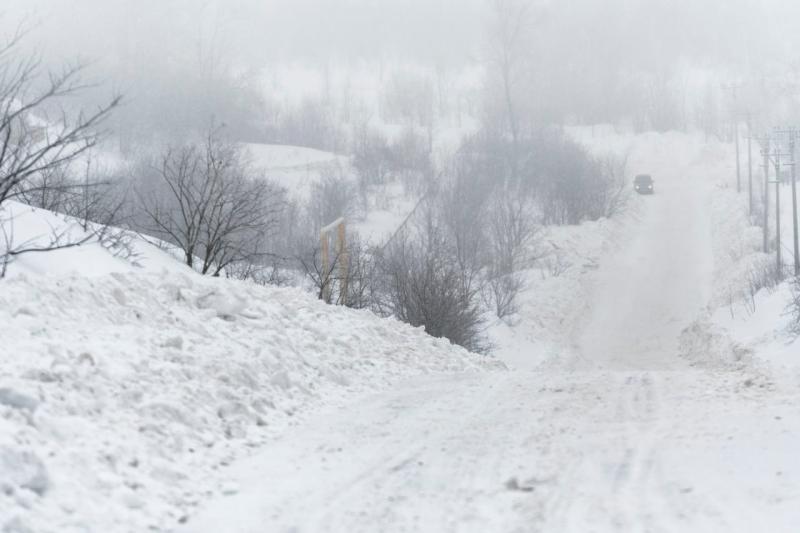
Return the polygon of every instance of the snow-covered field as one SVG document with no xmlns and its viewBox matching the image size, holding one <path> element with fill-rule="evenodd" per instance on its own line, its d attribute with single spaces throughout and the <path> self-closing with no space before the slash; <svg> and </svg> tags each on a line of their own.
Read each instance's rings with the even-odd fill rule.
<svg viewBox="0 0 800 533">
<path fill-rule="evenodd" d="M 272 289 L 201 277 L 158 255 L 143 268 L 126 265 L 103 248 L 66 250 L 51 256 L 58 265 L 18 263 L 20 272 L 0 282 L 0 523 L 9 532 L 181 531 L 187 533 L 359 531 L 598 531 L 794 531 L 800 520 L 800 457 L 796 453 L 800 424 L 800 371 L 783 367 L 799 349 L 783 331 L 787 285 L 733 303 L 732 289 L 758 251 L 741 199 L 729 190 L 732 162 L 730 146 L 679 133 L 636 135 L 578 128 L 572 133 L 594 149 L 629 155 L 629 173 L 652 173 L 657 194 L 635 198 L 621 218 L 550 231 L 544 239 L 554 261 L 531 270 L 521 312 L 512 325 L 496 324 L 491 331 L 501 356 L 518 369 L 493 372 L 501 365 L 424 336 L 422 332 L 370 314 L 325 306 L 294 289 Z M 92 277 L 68 273 L 86 260 L 98 265 Z"/>
</svg>

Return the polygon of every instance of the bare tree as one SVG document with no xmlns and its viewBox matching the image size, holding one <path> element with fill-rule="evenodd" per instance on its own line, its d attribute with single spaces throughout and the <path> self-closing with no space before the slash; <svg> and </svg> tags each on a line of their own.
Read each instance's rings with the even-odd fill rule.
<svg viewBox="0 0 800 533">
<path fill-rule="evenodd" d="M 17 53 L 25 31 L 19 30 L 0 46 L 0 266 L 0 276 L 4 275 L 11 261 L 24 254 L 46 252 L 80 245 L 97 237 L 96 232 L 84 233 L 77 236 L 63 228 L 54 228 L 49 238 L 14 243 L 13 212 L 4 208 L 4 202 L 15 199 L 37 203 L 48 208 L 63 208 L 76 186 L 66 178 L 68 165 L 96 146 L 102 133 L 98 129 L 122 100 L 118 96 L 91 112 L 69 113 L 62 104 L 65 99 L 76 96 L 90 86 L 81 81 L 83 66 L 79 64 L 70 65 L 57 72 L 45 72 L 40 59 L 34 56 L 21 56 Z"/>
<path fill-rule="evenodd" d="M 340 168 L 332 167 L 324 171 L 320 180 L 312 185 L 308 206 L 308 215 L 313 224 L 312 231 L 316 236 L 322 227 L 341 217 L 349 218 L 354 213 L 357 196 L 355 183 L 349 178 L 344 176 Z"/>
<path fill-rule="evenodd" d="M 328 303 L 359 309 L 372 309 L 379 313 L 381 309 L 380 281 L 376 257 L 377 251 L 365 245 L 357 234 L 353 233 L 349 237 L 344 251 L 336 250 L 326 266 L 323 262 L 320 248 L 316 246 L 310 248 L 308 253 L 297 258 L 307 277 L 313 285 L 320 300 L 327 300 L 326 295 L 335 295 Z M 347 259 L 347 269 L 343 271 L 341 261 Z"/>
<path fill-rule="evenodd" d="M 490 66 L 499 79 L 506 126 L 515 146 L 519 143 L 521 134 L 522 110 L 523 101 L 520 92 L 523 87 L 524 78 L 529 73 L 531 9 L 530 1 L 525 0 L 492 0 L 493 16 L 489 29 L 488 56 Z"/>
<path fill-rule="evenodd" d="M 278 220 L 284 204 L 284 192 L 265 178 L 253 175 L 239 148 L 222 140 L 217 129 L 211 128 L 203 145 L 188 145 L 177 148 L 169 148 L 161 157 L 150 183 L 141 183 L 137 192 L 146 221 L 143 229 L 179 248 L 187 265 L 205 274 L 220 275 L 228 265 L 239 262 L 256 262 L 270 255 L 267 249 L 267 241 Z"/>
<path fill-rule="evenodd" d="M 496 189 L 491 200 L 488 219 L 489 265 L 484 291 L 484 299 L 501 320 L 518 312 L 517 297 L 525 287 L 524 280 L 520 272 L 531 265 L 537 254 L 535 247 L 541 228 L 532 197 L 517 187 L 505 185 Z"/>
<path fill-rule="evenodd" d="M 474 352 L 482 352 L 488 349 L 482 334 L 481 288 L 470 271 L 462 270 L 450 237 L 443 226 L 436 221 L 432 214 L 428 214 L 414 233 L 405 229 L 384 249 L 380 263 L 385 285 L 385 306 L 384 311 L 411 325 L 424 327 L 426 332 L 435 337 L 443 337 Z"/>
<path fill-rule="evenodd" d="M 621 156 L 610 154 L 599 160 L 601 170 L 602 180 L 605 186 L 599 188 L 597 192 L 598 196 L 596 201 L 602 208 L 602 216 L 610 218 L 618 214 L 624 210 L 630 198 L 630 185 L 628 181 L 627 169 L 629 156 L 629 152 Z"/>
<path fill-rule="evenodd" d="M 66 98 L 73 96 L 90 86 L 81 81 L 82 65 L 70 65 L 57 72 L 43 73 L 41 62 L 37 57 L 16 58 L 16 51 L 24 34 L 20 31 L 0 47 L 0 206 L 7 200 L 35 192 L 43 186 L 34 182 L 33 178 L 69 163 L 95 146 L 99 139 L 98 128 L 120 102 L 121 97 L 113 97 L 109 103 L 89 113 L 81 112 L 72 117 L 60 103 Z M 40 89 L 42 78 L 47 80 Z"/>
<path fill-rule="evenodd" d="M 28 187 L 16 197 L 21 202 L 31 206 L 55 212 L 65 212 L 69 204 L 78 193 L 78 189 L 69 166 L 67 164 L 63 164 L 45 169 L 30 178 Z"/>
</svg>

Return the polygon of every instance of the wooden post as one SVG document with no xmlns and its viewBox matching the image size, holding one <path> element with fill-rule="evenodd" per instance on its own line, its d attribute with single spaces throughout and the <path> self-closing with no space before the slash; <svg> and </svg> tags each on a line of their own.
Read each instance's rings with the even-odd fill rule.
<svg viewBox="0 0 800 533">
<path fill-rule="evenodd" d="M 345 222 L 343 219 L 338 227 L 338 244 L 337 248 L 339 262 L 340 282 L 340 289 L 339 304 L 347 306 L 349 264 L 349 260 L 346 247 L 346 227 Z"/>
<path fill-rule="evenodd" d="M 332 303 L 332 285 L 330 276 L 337 265 L 331 264 L 330 253 L 330 235 L 333 230 L 337 228 L 337 242 L 336 249 L 339 274 L 341 277 L 339 303 L 346 303 L 348 264 L 348 260 L 346 256 L 346 227 L 344 218 L 340 218 L 320 230 L 320 243 L 322 259 L 322 270 L 320 282 L 322 286 L 322 298 L 327 303 Z"/>
<path fill-rule="evenodd" d="M 321 294 L 323 301 L 330 304 L 331 295 L 330 278 L 329 236 L 327 232 L 323 230 L 320 236 L 321 256 L 322 264 L 321 277 L 320 281 L 322 285 L 321 290 Z"/>
</svg>

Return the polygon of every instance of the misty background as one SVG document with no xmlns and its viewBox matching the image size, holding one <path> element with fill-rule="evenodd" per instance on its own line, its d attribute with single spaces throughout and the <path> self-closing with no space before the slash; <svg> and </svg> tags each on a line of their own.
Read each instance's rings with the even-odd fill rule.
<svg viewBox="0 0 800 533">
<path fill-rule="evenodd" d="M 478 352 L 489 350 L 482 333 L 491 320 L 513 320 L 526 285 L 524 272 L 535 267 L 551 277 L 563 274 L 564 262 L 547 247 L 547 229 L 615 217 L 627 207 L 634 170 L 624 154 L 596 153 L 579 142 L 573 128 L 601 126 L 623 132 L 685 131 L 728 142 L 740 126 L 753 134 L 800 119 L 800 58 L 793 23 L 800 15 L 800 6 L 785 0 L 581 0 L 567 1 L 501 0 L 235 0 L 231 1 L 11 0 L 3 3 L 0 28 L 8 38 L 23 37 L 1 56 L 7 137 L 17 157 L 3 179 L 0 197 L 77 218 L 85 232 L 98 225 L 105 247 L 125 251 L 125 238 L 107 228 L 120 228 L 152 241 L 203 274 L 305 287 L 323 300 L 393 316 Z M 332 245 L 320 232 L 342 216 L 348 222 L 347 239 Z M 0 259 L 5 266 L 22 252 L 8 244 Z M 751 218 L 766 211 L 763 198 L 751 199 Z M 79 245 L 55 235 L 50 248 Z M 19 117 L 13 106 L 31 100 L 35 103 Z"/>
<path fill-rule="evenodd" d="M 125 95 L 125 105 L 117 115 L 117 134 L 136 139 L 165 131 L 171 135 L 206 123 L 210 115 L 230 126 L 238 138 L 261 141 L 279 110 L 306 100 L 324 100 L 325 106 L 341 108 L 348 99 L 377 101 L 393 78 L 425 79 L 438 86 L 439 99 L 462 100 L 462 113 L 479 114 L 480 99 L 477 93 L 487 86 L 487 34 L 493 22 L 493 2 L 481 0 L 353 0 L 343 1 L 303 0 L 161 1 L 85 0 L 66 2 L 47 0 L 11 0 L 3 3 L 1 24 L 7 29 L 21 23 L 32 30 L 25 44 L 37 50 L 45 61 L 54 65 L 78 59 L 89 63 L 91 77 L 105 84 L 90 96 L 101 101 L 113 90 Z M 536 121 L 590 123 L 630 121 L 642 128 L 692 127 L 715 121 L 713 108 L 725 108 L 720 82 L 746 79 L 774 82 L 769 91 L 788 90 L 798 76 L 797 37 L 792 25 L 800 16 L 800 6 L 788 0 L 610 0 L 606 1 L 532 2 L 520 53 L 525 55 L 525 95 Z"/>
</svg>

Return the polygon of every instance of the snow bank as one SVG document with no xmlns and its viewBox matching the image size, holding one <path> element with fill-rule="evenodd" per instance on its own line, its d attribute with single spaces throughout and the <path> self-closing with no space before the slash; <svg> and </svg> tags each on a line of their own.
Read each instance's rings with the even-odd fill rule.
<svg viewBox="0 0 800 533">
<path fill-rule="evenodd" d="M 707 325 L 709 330 L 715 331 L 718 338 L 727 338 L 733 349 L 727 352 L 772 365 L 800 368 L 800 341 L 788 331 L 790 319 L 787 309 L 791 296 L 790 281 L 775 286 L 772 277 L 777 269 L 774 251 L 768 254 L 763 252 L 763 237 L 762 228 L 753 224 L 759 216 L 750 219 L 747 192 L 737 193 L 735 187 L 734 153 L 729 150 L 728 163 L 716 176 L 716 184 L 711 204 L 714 238 L 715 276 L 714 296 Z M 782 202 L 782 215 L 784 260 L 791 263 L 791 201 L 790 188 L 785 186 Z M 754 182 L 757 206 L 760 201 L 759 191 L 763 178 L 756 167 Z M 769 238 L 774 250 L 774 218 L 771 218 Z M 742 174 L 746 181 L 747 171 L 745 166 Z M 786 274 L 792 269 L 787 266 Z"/>
<path fill-rule="evenodd" d="M 380 319 L 371 314 L 323 305 L 299 290 L 266 288 L 184 273 L 154 274 L 128 271 L 95 277 L 18 275 L 0 284 L 0 531 L 72 532 L 169 531 L 186 518 L 200 501 L 236 489 L 225 481 L 225 466 L 266 442 L 318 406 L 351 400 L 355 393 L 383 388 L 406 376 L 422 373 L 480 371 L 492 365 L 489 361 L 392 320 Z"/>
<path fill-rule="evenodd" d="M 116 272 L 130 272 L 139 270 L 178 272 L 188 271 L 188 267 L 176 261 L 172 256 L 138 235 L 130 234 L 119 242 L 109 238 L 105 243 L 83 229 L 79 221 L 70 217 L 8 200 L 0 209 L 0 224 L 13 242 L 6 243 L 3 236 L 4 232 L 0 230 L 0 256 L 9 246 L 13 249 L 46 247 L 55 240 L 59 245 L 80 244 L 47 253 L 29 253 L 15 257 L 8 267 L 7 277 L 26 274 L 31 275 L 66 275 L 76 273 L 86 276 L 96 276 Z M 115 235 L 122 231 L 113 229 Z"/>
<path fill-rule="evenodd" d="M 547 228 L 534 253 L 540 258 L 532 268 L 524 272 L 525 288 L 519 297 L 519 312 L 507 321 L 494 321 L 488 332 L 498 357 L 515 368 L 526 369 L 534 368 L 546 362 L 567 360 L 576 355 L 574 341 L 577 330 L 584 321 L 588 296 L 591 289 L 591 279 L 603 256 L 618 245 L 623 221 L 603 219 L 578 225 Z"/>
<path fill-rule="evenodd" d="M 402 378 L 428 373 L 481 371 L 498 366 L 493 360 L 470 353 L 396 321 L 381 319 L 372 314 L 324 305 L 300 289 L 280 289 L 200 276 L 140 236 L 130 235 L 125 250 L 119 250 L 85 232 L 76 219 L 8 201 L 0 214 L 16 245 L 41 246 L 59 234 L 61 243 L 83 243 L 63 250 L 18 256 L 0 286 L 0 532 L 129 532 L 174 530 L 200 502 L 235 489 L 225 478 L 225 467 L 296 424 L 318 407 L 353 401 L 355 395 L 389 386 Z"/>
</svg>

